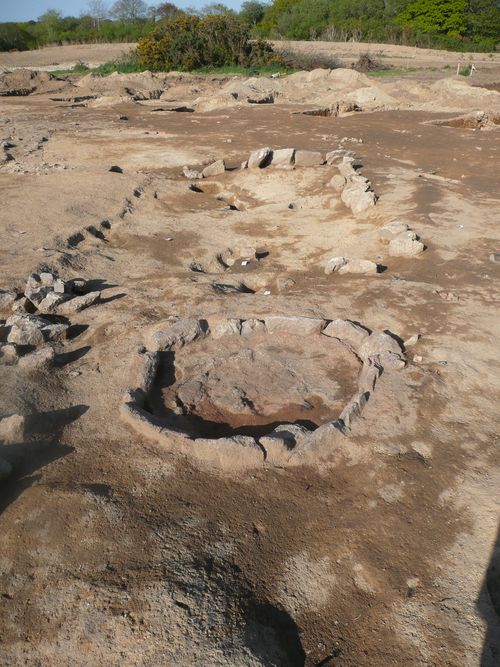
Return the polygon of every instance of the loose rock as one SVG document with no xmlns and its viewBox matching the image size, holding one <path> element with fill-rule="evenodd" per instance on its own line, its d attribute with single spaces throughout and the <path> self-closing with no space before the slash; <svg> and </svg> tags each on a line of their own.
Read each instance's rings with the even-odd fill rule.
<svg viewBox="0 0 500 667">
<path fill-rule="evenodd" d="M 349 273 L 354 274 L 374 274 L 378 273 L 378 265 L 370 260 L 362 259 L 350 259 L 349 261 L 338 269 L 339 274 L 345 274 Z"/>
<path fill-rule="evenodd" d="M 268 147 L 265 147 L 251 153 L 251 154 L 248 160 L 247 168 L 263 168 L 269 164 L 272 158 L 273 153 L 272 149 Z"/>
<path fill-rule="evenodd" d="M 196 170 L 191 169 L 187 166 L 183 166 L 183 173 L 186 178 L 190 180 L 199 180 L 203 178 L 203 174 L 200 172 Z"/>
<path fill-rule="evenodd" d="M 15 414 L 1 419 L 0 420 L 0 440 L 7 444 L 12 444 L 22 442 L 24 438 L 24 431 L 25 421 L 23 416 Z"/>
<path fill-rule="evenodd" d="M 325 161 L 322 153 L 316 151 L 300 150 L 295 151 L 295 165 L 302 167 L 310 167 L 323 165 Z"/>
<path fill-rule="evenodd" d="M 83 295 L 75 297 L 60 304 L 57 309 L 57 312 L 63 314 L 70 314 L 79 312 L 98 302 L 101 295 L 101 291 L 94 291 Z"/>
<path fill-rule="evenodd" d="M 16 292 L 12 291 L 4 290 L 0 290 L 0 310 L 7 310 L 11 309 L 18 296 Z"/>
<path fill-rule="evenodd" d="M 219 160 L 214 162 L 210 165 L 204 168 L 202 172 L 202 177 L 207 178 L 213 176 L 219 175 L 225 172 L 226 168 L 224 160 Z"/>
<path fill-rule="evenodd" d="M 391 240 L 389 244 L 389 253 L 391 256 L 402 257 L 410 257 L 415 256 L 423 252 L 425 247 L 423 243 L 415 238 L 416 236 L 413 231 L 409 230 L 402 233 Z"/>
<path fill-rule="evenodd" d="M 291 148 L 286 149 L 279 149 L 274 151 L 272 156 L 271 165 L 277 167 L 290 166 L 294 164 L 295 149 Z"/>
<path fill-rule="evenodd" d="M 349 260 L 347 258 L 338 256 L 340 257 L 334 257 L 329 260 L 325 268 L 325 274 L 329 275 L 330 274 L 339 271 L 339 269 L 347 264 Z"/>
<path fill-rule="evenodd" d="M 329 182 L 328 185 L 338 192 L 341 192 L 344 188 L 345 187 L 347 182 L 345 177 L 339 174 L 335 174 Z"/>
<path fill-rule="evenodd" d="M 314 318 L 276 316 L 271 316 L 264 319 L 267 329 L 270 334 L 277 333 L 286 333 L 303 336 L 315 334 L 321 332 L 325 325 L 324 319 Z"/>
</svg>

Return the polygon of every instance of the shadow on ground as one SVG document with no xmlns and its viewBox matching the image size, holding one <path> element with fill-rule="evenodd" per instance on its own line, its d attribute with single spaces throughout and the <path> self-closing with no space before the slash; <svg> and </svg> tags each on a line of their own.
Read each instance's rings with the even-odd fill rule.
<svg viewBox="0 0 500 667">
<path fill-rule="evenodd" d="M 477 601 L 477 609 L 487 624 L 482 653 L 480 667 L 497 667 L 500 663 L 500 525 L 499 527 L 496 541 L 493 547 L 491 557 Z"/>
<path fill-rule="evenodd" d="M 0 514 L 27 489 L 40 479 L 40 475 L 35 473 L 46 465 L 71 453 L 74 448 L 61 444 L 62 432 L 66 426 L 77 419 L 89 409 L 87 405 L 77 405 L 68 408 L 33 414 L 26 417 L 25 424 L 25 433 L 29 435 L 29 441 L 1 446 L 1 456 L 13 466 L 13 472 L 9 478 L 3 482 L 0 488 Z"/>
</svg>

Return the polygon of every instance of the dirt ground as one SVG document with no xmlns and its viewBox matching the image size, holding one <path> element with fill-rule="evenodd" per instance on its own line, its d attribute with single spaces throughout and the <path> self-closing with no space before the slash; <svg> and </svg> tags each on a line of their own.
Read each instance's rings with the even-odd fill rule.
<svg viewBox="0 0 500 667">
<path fill-rule="evenodd" d="M 348 74 L 317 73 L 282 82 L 190 77 L 153 78 L 143 75 L 105 79 L 0 78 L 1 198 L 0 288 L 23 294 L 29 273 L 49 271 L 66 281 L 81 277 L 101 298 L 88 308 L 48 320 L 71 325 L 66 339 L 50 343 L 56 353 L 51 366 L 32 368 L 21 361 L 28 351 L 20 345 L 13 362 L 6 358 L 9 310 L 1 311 L 0 416 L 24 415 L 23 435 L 3 440 L 0 455 L 14 470 L 0 482 L 0 664 L 49 666 L 138 665 L 377 667 L 388 666 L 495 667 L 500 659 L 499 583 L 498 579 L 500 478 L 498 317 L 500 264 L 489 257 L 500 251 L 499 144 L 500 70 L 491 69 L 486 90 L 452 78 L 443 83 L 396 80 L 375 89 Z M 372 331 L 390 331 L 403 346 L 404 369 L 385 369 L 362 413 L 349 430 L 301 464 L 240 466 L 237 453 L 231 470 L 141 435 L 119 417 L 125 390 L 131 386 L 131 364 L 151 328 L 171 318 L 266 320 L 272 316 L 352 320 Z M 163 365 L 148 409 L 160 419 L 176 410 L 204 436 L 261 435 L 277 422 L 308 420 L 311 429 L 335 417 L 354 385 L 360 359 L 333 339 L 283 333 L 267 338 L 261 334 L 195 341 L 175 354 L 176 378 Z M 265 147 L 316 151 L 351 150 L 379 200 L 356 216 L 330 184 L 336 164 L 296 166 L 240 169 L 252 151 Z M 396 219 L 409 225 L 426 246 L 417 256 L 393 256 L 379 230 Z M 324 273 L 332 256 L 376 262 L 378 273 Z M 184 165 L 196 171 L 222 158 L 227 170 L 204 179 L 185 178 Z M 258 86 L 264 97 L 274 85 L 275 103 L 248 103 Z M 346 97 L 362 90 L 358 111 L 348 111 Z M 302 114 L 327 104 L 332 115 Z M 213 111 L 200 111 L 215 99 Z"/>
<path fill-rule="evenodd" d="M 317 41 L 309 42 L 284 40 L 272 42 L 277 51 L 283 50 L 311 54 L 319 54 L 331 56 L 344 65 L 349 66 L 363 54 L 368 53 L 382 64 L 388 67 L 406 68 L 421 67 L 442 67 L 448 63 L 456 69 L 457 64 L 473 62 L 481 70 L 500 66 L 500 54 L 482 53 L 456 53 L 448 51 L 384 44 L 356 42 L 331 42 Z M 46 47 L 37 50 L 11 53 L 0 53 L 0 67 L 29 67 L 47 70 L 56 70 L 69 69 L 77 63 L 81 62 L 94 67 L 119 57 L 137 45 L 133 43 L 113 43 L 111 44 L 89 44 Z"/>
</svg>

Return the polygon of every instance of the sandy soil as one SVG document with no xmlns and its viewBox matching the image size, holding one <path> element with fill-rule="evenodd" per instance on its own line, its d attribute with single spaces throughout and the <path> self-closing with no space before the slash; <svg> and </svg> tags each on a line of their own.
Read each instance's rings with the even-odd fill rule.
<svg viewBox="0 0 500 667">
<path fill-rule="evenodd" d="M 0 53 L 0 67 L 23 67 L 51 70 L 71 69 L 77 62 L 82 62 L 91 67 L 95 67 L 109 61 L 117 58 L 137 45 L 133 43 L 108 43 L 106 44 L 88 44 L 47 47 L 30 51 L 7 53 Z"/>
<path fill-rule="evenodd" d="M 324 54 L 333 57 L 341 63 L 348 66 L 363 54 L 368 53 L 387 67 L 443 67 L 446 63 L 455 67 L 460 62 L 473 62 L 480 69 L 489 69 L 493 66 L 498 66 L 500 62 L 500 54 L 482 53 L 456 53 L 447 51 L 386 44 L 355 42 L 327 42 L 317 41 L 311 42 L 283 40 L 272 42 L 275 49 L 310 54 Z M 137 45 L 133 43 L 111 43 L 109 44 L 98 44 L 68 45 L 60 47 L 47 47 L 31 51 L 12 53 L 0 53 L 0 67 L 24 67 L 51 70 L 69 69 L 79 62 L 83 62 L 89 66 L 97 66 L 118 57 Z"/>
<path fill-rule="evenodd" d="M 330 75 L 317 73 L 281 86 L 275 104 L 251 104 L 242 96 L 229 106 L 227 86 L 258 86 L 236 79 L 117 77 L 104 80 L 3 79 L 0 122 L 4 159 L 0 167 L 1 217 L 0 288 L 23 293 L 30 272 L 50 271 L 66 281 L 81 277 L 102 294 L 98 303 L 64 317 L 46 316 L 72 325 L 67 339 L 54 342 L 53 366 L 35 369 L 1 358 L 0 416 L 24 415 L 24 432 L 0 444 L 0 457 L 14 466 L 12 474 L 1 481 L 0 665 L 50 665 L 371 666 L 495 667 L 500 653 L 500 622 L 492 603 L 499 587 L 486 572 L 499 561 L 498 509 L 500 500 L 498 310 L 499 265 L 489 255 L 500 250 L 498 181 L 499 125 L 433 124 L 482 109 L 494 119 L 500 94 L 430 81 L 413 89 L 414 107 L 408 107 L 407 83 L 398 79 L 377 91 L 396 100 L 384 107 L 327 116 L 302 114 L 316 104 L 312 88 L 334 101 Z M 131 362 L 150 328 L 171 317 L 263 319 L 274 315 L 353 320 L 372 330 L 388 330 L 405 342 L 403 370 L 385 369 L 359 420 L 304 464 L 223 468 L 142 436 L 119 418 L 124 392 L 131 384 Z M 209 438 L 216 422 L 225 433 L 261 434 L 271 422 L 310 416 L 314 426 L 336 416 L 337 403 L 351 393 L 358 361 L 351 351 L 332 352 L 317 339 L 286 333 L 270 340 L 253 336 L 197 341 L 175 353 L 176 378 L 159 376 L 149 408 L 153 412 L 183 409 L 202 387 L 205 398 L 193 408 L 197 428 Z M 264 146 L 328 152 L 340 148 L 354 152 L 379 201 L 356 216 L 329 184 L 337 166 L 239 169 L 251 152 Z M 379 230 L 396 219 L 407 223 L 425 243 L 425 251 L 414 257 L 393 257 Z M 325 264 L 334 256 L 372 260 L 385 270 L 367 275 L 325 273 Z M 224 158 L 226 171 L 194 183 L 181 172 L 185 164 L 196 170 Z M 213 111 L 201 112 L 196 106 L 223 95 Z M 338 99 L 365 87 L 351 80 Z M 240 261 L 249 246 L 258 251 L 245 266 Z M 30 94 L 11 94 L 28 83 L 36 89 Z M 238 260 L 222 266 L 219 256 Z"/>
</svg>

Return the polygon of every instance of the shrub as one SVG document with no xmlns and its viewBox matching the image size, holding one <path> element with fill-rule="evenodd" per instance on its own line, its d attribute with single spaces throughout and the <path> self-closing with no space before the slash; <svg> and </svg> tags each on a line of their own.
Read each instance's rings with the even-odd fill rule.
<svg viewBox="0 0 500 667">
<path fill-rule="evenodd" d="M 152 70 L 177 70 L 184 71 L 207 67 L 241 66 L 246 67 L 263 65 L 282 62 L 272 49 L 270 45 L 260 40 L 249 42 L 249 27 L 237 17 L 231 14 L 209 15 L 202 19 L 196 16 L 182 14 L 166 21 L 138 42 L 137 52 L 142 65 Z"/>
<path fill-rule="evenodd" d="M 377 61 L 368 53 L 363 53 L 365 54 L 361 54 L 357 62 L 353 64 L 353 69 L 363 73 L 383 69 L 383 66 Z"/>
</svg>

